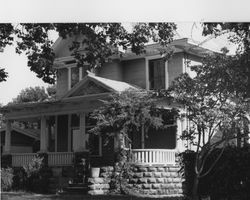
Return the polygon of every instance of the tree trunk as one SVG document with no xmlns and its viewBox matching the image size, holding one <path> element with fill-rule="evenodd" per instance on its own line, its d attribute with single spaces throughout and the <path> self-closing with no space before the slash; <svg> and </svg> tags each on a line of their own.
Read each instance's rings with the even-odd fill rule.
<svg viewBox="0 0 250 200">
<path fill-rule="evenodd" d="M 198 192 L 198 188 L 199 180 L 197 173 L 194 178 L 193 188 L 192 193 L 192 200 L 199 200 Z"/>
</svg>

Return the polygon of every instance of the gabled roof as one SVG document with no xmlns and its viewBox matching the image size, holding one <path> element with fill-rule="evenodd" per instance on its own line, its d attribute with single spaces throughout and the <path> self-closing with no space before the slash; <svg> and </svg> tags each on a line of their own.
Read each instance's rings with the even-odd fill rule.
<svg viewBox="0 0 250 200">
<path fill-rule="evenodd" d="M 77 84 L 68 92 L 62 97 L 62 99 L 74 96 L 80 96 L 81 92 L 85 89 L 90 87 L 85 84 L 92 82 L 92 86 L 94 83 L 94 87 L 99 88 L 99 91 L 95 93 L 102 93 L 121 92 L 130 89 L 138 90 L 140 89 L 136 86 L 134 86 L 125 82 L 113 80 L 97 76 L 92 73 L 88 72 L 88 75 L 87 75 Z M 93 92 L 91 93 L 87 93 L 91 95 L 94 94 Z M 100 90 L 101 90 L 103 91 L 100 92 Z M 88 87 L 83 87 L 86 86 Z"/>
<path fill-rule="evenodd" d="M 37 140 L 40 140 L 39 134 L 39 130 L 31 129 L 23 129 L 16 126 L 12 126 L 11 129 L 17 132 L 27 136 L 33 138 Z M 6 128 L 4 127 L 2 128 L 0 128 L 0 133 L 3 132 L 5 132 Z"/>
</svg>

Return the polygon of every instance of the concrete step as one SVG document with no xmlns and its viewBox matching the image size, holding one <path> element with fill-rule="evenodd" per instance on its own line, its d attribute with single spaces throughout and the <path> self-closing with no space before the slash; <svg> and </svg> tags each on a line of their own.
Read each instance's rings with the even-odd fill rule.
<svg viewBox="0 0 250 200">
<path fill-rule="evenodd" d="M 75 187 L 69 186 L 71 187 L 67 187 L 63 189 L 64 193 L 75 194 L 87 194 L 88 188 L 89 187 L 81 187 L 73 186 Z"/>
</svg>

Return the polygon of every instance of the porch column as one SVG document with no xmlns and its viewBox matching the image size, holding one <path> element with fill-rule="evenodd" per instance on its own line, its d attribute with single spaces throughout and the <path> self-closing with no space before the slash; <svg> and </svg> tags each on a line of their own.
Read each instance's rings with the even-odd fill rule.
<svg viewBox="0 0 250 200">
<path fill-rule="evenodd" d="M 141 148 L 144 149 L 145 147 L 145 128 L 143 124 L 142 128 L 141 137 Z"/>
<path fill-rule="evenodd" d="M 180 135 L 181 136 L 183 131 L 185 127 L 183 126 L 185 126 L 184 119 L 182 119 L 178 118 L 177 121 L 177 125 L 176 140 L 176 150 L 179 152 L 181 152 L 185 150 L 185 146 L 184 142 L 185 143 L 184 141 L 180 139 Z"/>
<path fill-rule="evenodd" d="M 11 152 L 11 124 L 10 120 L 7 120 L 6 124 L 5 139 L 5 147 L 4 151 L 6 151 L 3 153 L 8 154 Z"/>
<path fill-rule="evenodd" d="M 40 140 L 40 152 L 47 152 L 48 150 L 48 133 L 46 125 L 46 118 L 47 117 L 43 116 L 41 118 L 41 125 Z"/>
<path fill-rule="evenodd" d="M 80 134 L 78 140 L 79 138 L 80 147 L 75 151 L 82 152 L 80 151 L 85 151 L 86 149 L 86 137 L 85 126 L 86 128 L 85 121 L 85 113 L 80 113 Z"/>
</svg>

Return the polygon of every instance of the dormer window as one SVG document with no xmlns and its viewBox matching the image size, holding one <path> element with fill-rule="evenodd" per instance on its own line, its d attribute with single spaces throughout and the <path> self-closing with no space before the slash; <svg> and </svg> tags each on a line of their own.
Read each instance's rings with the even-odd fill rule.
<svg viewBox="0 0 250 200">
<path fill-rule="evenodd" d="M 71 68 L 71 81 L 70 79 L 71 88 L 78 83 L 81 78 L 80 76 L 80 72 L 79 74 L 80 68 L 78 67 L 75 67 Z"/>
<path fill-rule="evenodd" d="M 77 67 L 75 64 L 74 66 L 68 67 L 68 90 L 69 90 L 73 87 L 80 81 L 83 80 L 81 79 L 87 75 L 87 73 L 85 69 L 87 69 L 86 66 L 82 67 Z"/>
<path fill-rule="evenodd" d="M 169 81 L 168 74 L 168 65 L 167 61 L 165 62 L 161 56 L 157 55 L 158 56 L 146 57 L 145 63 L 146 61 L 146 87 L 148 90 L 152 90 L 167 89 L 168 87 L 168 79 Z"/>
<path fill-rule="evenodd" d="M 74 67 L 68 67 L 68 90 L 69 90 L 73 87 L 81 80 L 82 80 L 82 67 L 72 66 Z"/>
</svg>

